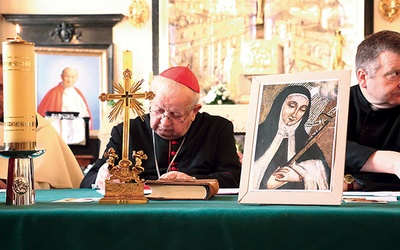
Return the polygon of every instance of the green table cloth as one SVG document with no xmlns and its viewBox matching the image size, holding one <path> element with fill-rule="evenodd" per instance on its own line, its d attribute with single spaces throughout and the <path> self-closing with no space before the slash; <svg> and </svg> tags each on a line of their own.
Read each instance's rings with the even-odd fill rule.
<svg viewBox="0 0 400 250">
<path fill-rule="evenodd" d="M 262 205 L 248 205 L 238 204 L 236 195 L 219 195 L 207 201 L 161 201 L 151 200 L 146 204 L 100 204 L 96 201 L 83 203 L 58 203 L 52 202 L 65 198 L 99 198 L 103 196 L 94 190 L 84 189 L 67 189 L 63 190 L 36 190 L 36 204 L 27 206 L 17 206 L 5 205 L 5 193 L 0 193 L 0 249 L 342 249 L 399 249 L 400 233 L 400 202 L 392 202 L 388 204 L 375 204 L 345 203 L 340 206 Z"/>
</svg>

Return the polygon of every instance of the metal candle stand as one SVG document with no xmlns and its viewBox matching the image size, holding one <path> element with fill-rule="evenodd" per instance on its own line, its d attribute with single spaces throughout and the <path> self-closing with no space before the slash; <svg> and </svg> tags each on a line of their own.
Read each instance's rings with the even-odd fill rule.
<svg viewBox="0 0 400 250">
<path fill-rule="evenodd" d="M 34 174 L 33 176 L 34 169 L 33 158 L 37 157 L 43 154 L 46 150 L 8 150 L 6 151 L 0 151 L 0 156 L 8 159 L 8 173 L 7 178 L 6 201 L 6 205 L 30 205 L 35 204 L 36 199 L 34 187 Z"/>
</svg>

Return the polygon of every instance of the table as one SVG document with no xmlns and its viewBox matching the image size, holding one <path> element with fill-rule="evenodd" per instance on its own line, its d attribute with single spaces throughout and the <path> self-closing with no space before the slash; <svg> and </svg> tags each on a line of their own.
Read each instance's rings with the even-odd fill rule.
<svg viewBox="0 0 400 250">
<path fill-rule="evenodd" d="M 252 205 L 237 204 L 237 195 L 219 195 L 207 201 L 161 201 L 151 200 L 146 204 L 100 204 L 96 202 L 86 203 L 53 203 L 53 201 L 65 198 L 82 198 L 103 197 L 97 191 L 88 189 L 67 189 L 63 190 L 36 190 L 36 205 L 16 206 L 5 205 L 5 193 L 0 193 L 0 249 L 342 249 L 399 249 L 400 239 L 400 201 L 387 204 L 372 204 L 346 203 L 338 206 Z"/>
</svg>

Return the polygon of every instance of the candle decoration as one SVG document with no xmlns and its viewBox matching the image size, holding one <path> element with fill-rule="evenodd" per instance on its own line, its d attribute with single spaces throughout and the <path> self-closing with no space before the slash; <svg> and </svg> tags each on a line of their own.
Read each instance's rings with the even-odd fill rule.
<svg viewBox="0 0 400 250">
<path fill-rule="evenodd" d="M 132 52 L 128 50 L 124 50 L 126 51 L 123 51 L 123 71 L 126 71 L 124 70 L 129 69 L 132 73 Z"/>
<path fill-rule="evenodd" d="M 34 58 L 34 44 L 21 39 L 19 27 L 17 24 L 16 38 L 8 38 L 2 43 L 3 59 L 4 98 L 4 145 L 6 149 L 13 150 L 34 150 L 36 145 L 36 102 Z"/>
<path fill-rule="evenodd" d="M 35 199 L 33 167 L 33 158 L 37 157 L 43 154 L 45 150 L 36 150 L 36 91 L 35 82 L 34 43 L 28 42 L 21 38 L 19 25 L 16 26 L 16 38 L 8 38 L 2 43 L 3 61 L 3 77 L 4 81 L 3 85 L 4 103 L 4 151 L 0 151 L 0 156 L 8 158 L 8 167 L 6 197 L 6 205 L 28 205 L 35 204 Z"/>
</svg>

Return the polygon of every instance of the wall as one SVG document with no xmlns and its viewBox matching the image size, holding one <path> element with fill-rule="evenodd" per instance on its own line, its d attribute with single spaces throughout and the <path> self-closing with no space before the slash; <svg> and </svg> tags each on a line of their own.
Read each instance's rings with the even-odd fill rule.
<svg viewBox="0 0 400 250">
<path fill-rule="evenodd" d="M 65 1 L 43 0 L 0 0 L 0 13 L 17 14 L 87 14 L 118 13 L 127 14 L 129 5 L 133 0 L 120 0 L 116 1 L 110 0 L 73 0 Z M 115 26 L 113 30 L 114 34 L 113 40 L 115 45 L 114 52 L 114 75 L 116 79 L 120 77 L 122 69 L 122 51 L 127 49 L 132 51 L 134 60 L 133 65 L 135 77 L 138 79 L 144 78 L 146 82 L 152 69 L 152 45 L 151 16 L 143 28 L 135 28 L 125 19 Z M 374 31 L 388 29 L 400 31 L 400 18 L 398 18 L 391 23 L 383 19 L 378 10 L 379 0 L 374 0 Z M 1 41 L 8 37 L 13 37 L 15 33 L 14 25 L 7 22 L 1 16 L 0 21 L 0 37 Z M 151 0 L 145 0 L 151 10 Z"/>
<path fill-rule="evenodd" d="M 125 18 L 113 28 L 114 58 L 114 81 L 118 81 L 122 80 L 122 51 L 127 50 L 131 50 L 133 54 L 133 65 L 134 79 L 139 80 L 144 79 L 146 84 L 152 69 L 152 41 L 151 16 L 142 28 L 136 28 Z M 65 1 L 43 0 L 0 0 L 0 13 L 3 14 L 117 14 L 127 14 L 132 0 L 74 0 Z M 0 20 L 0 26 L 1 30 L 0 35 L 1 41 L 8 37 L 15 37 L 15 26 L 1 17 Z M 151 13 L 151 0 L 145 0 L 147 3 Z"/>
</svg>

